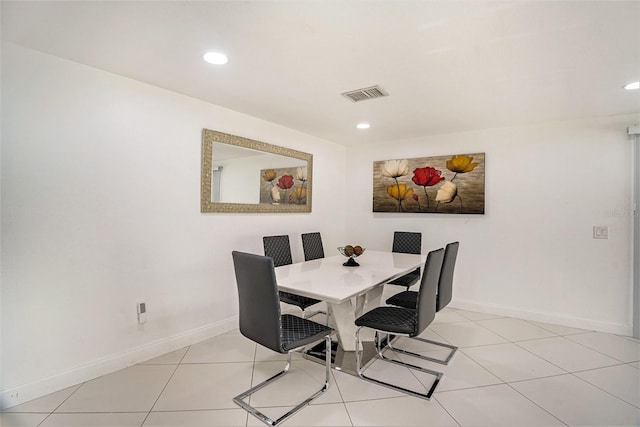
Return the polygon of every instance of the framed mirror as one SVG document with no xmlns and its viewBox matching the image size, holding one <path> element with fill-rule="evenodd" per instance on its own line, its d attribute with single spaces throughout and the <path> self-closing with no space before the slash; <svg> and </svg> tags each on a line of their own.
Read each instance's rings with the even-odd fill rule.
<svg viewBox="0 0 640 427">
<path fill-rule="evenodd" d="M 272 213 L 311 212 L 312 204 L 312 163 L 313 158 L 311 154 L 221 132 L 203 129 L 202 137 L 201 182 L 201 212 L 254 213 Z"/>
</svg>

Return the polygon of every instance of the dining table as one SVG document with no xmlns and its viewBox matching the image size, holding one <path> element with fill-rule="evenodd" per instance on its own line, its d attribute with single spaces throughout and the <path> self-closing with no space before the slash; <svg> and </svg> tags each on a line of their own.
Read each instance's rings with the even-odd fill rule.
<svg viewBox="0 0 640 427">
<path fill-rule="evenodd" d="M 355 336 L 356 328 L 355 321 L 359 316 L 380 305 L 385 283 L 414 270 L 425 262 L 427 255 L 399 253 L 387 251 L 365 250 L 362 255 L 354 259 L 358 266 L 345 266 L 346 256 L 339 255 L 275 267 L 276 278 L 279 290 L 288 292 L 320 300 L 326 302 L 328 309 L 328 322 L 335 330 L 341 353 L 352 353 L 348 359 L 353 363 L 356 346 Z M 364 344 L 373 343 L 374 337 L 373 331 L 366 329 L 361 332 L 361 338 Z M 369 346 L 369 354 L 373 347 Z"/>
</svg>

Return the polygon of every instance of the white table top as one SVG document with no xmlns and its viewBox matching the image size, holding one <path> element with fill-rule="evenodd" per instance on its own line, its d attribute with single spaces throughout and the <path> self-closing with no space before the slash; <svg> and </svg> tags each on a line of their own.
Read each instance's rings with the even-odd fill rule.
<svg viewBox="0 0 640 427">
<path fill-rule="evenodd" d="M 346 257 L 339 255 L 305 262 L 282 266 L 275 268 L 276 276 L 279 289 L 300 295 L 325 301 L 332 303 L 339 304 L 351 298 L 362 294 L 379 285 L 408 272 L 423 264 L 427 256 L 379 251 L 367 250 L 361 256 L 356 258 L 360 267 L 346 267 L 341 264 L 347 261 Z"/>
</svg>

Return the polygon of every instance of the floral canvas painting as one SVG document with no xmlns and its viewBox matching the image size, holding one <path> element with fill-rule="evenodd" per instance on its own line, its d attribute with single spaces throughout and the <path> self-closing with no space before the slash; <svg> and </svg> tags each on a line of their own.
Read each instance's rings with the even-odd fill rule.
<svg viewBox="0 0 640 427">
<path fill-rule="evenodd" d="M 455 214 L 484 214 L 485 190 L 485 153 L 473 153 L 471 154 L 457 154 L 449 156 L 428 157 L 379 161 L 373 163 L 373 212 L 430 213 Z"/>
<path fill-rule="evenodd" d="M 260 171 L 260 203 L 273 204 L 294 204 L 303 205 L 307 204 L 307 189 L 306 184 L 308 180 L 306 167 L 290 167 L 288 168 L 283 168 L 265 169 Z"/>
</svg>

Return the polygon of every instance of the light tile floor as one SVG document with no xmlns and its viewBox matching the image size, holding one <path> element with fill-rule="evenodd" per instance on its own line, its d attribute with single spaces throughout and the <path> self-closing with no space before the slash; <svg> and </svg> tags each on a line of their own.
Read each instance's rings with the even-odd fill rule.
<svg viewBox="0 0 640 427">
<path fill-rule="evenodd" d="M 446 308 L 439 315 L 423 336 L 456 345 L 461 348 L 448 366 L 413 359 L 414 363 L 445 373 L 433 400 L 425 401 L 366 382 L 342 372 L 333 371 L 331 388 L 324 395 L 283 424 L 292 426 L 640 426 L 640 341 L 631 338 L 474 312 Z M 100 426 L 104 427 L 145 426 L 259 426 L 263 424 L 235 405 L 231 398 L 281 369 L 285 357 L 257 345 L 234 331 L 137 365 L 11 408 L 0 415 L 0 426 Z M 321 385 L 324 367 L 295 355 L 291 372 L 271 386 L 255 394 L 250 402 L 274 418 L 282 414 L 298 399 Z M 421 391 L 430 386 L 432 378 L 392 364 L 377 362 L 370 367 L 370 375 L 392 380 Z M 446 352 L 426 344 L 400 339 L 398 345 L 442 358 Z"/>
</svg>

